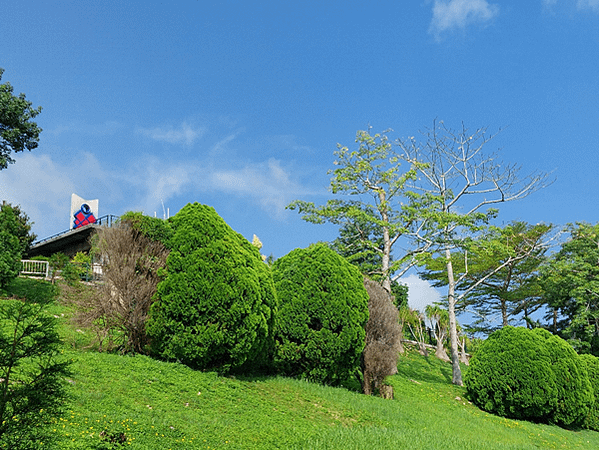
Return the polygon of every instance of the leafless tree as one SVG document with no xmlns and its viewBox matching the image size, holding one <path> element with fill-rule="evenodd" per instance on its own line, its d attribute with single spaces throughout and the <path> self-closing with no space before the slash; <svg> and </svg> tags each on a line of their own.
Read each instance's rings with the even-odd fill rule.
<svg viewBox="0 0 599 450">
<path fill-rule="evenodd" d="M 159 270 L 165 267 L 168 251 L 162 243 L 149 239 L 126 223 L 121 223 L 116 227 L 100 229 L 95 246 L 96 256 L 101 262 L 103 283 L 99 289 L 98 295 L 92 297 L 89 304 L 79 319 L 81 324 L 95 327 L 101 347 L 107 338 L 109 346 L 116 345 L 124 352 L 143 352 L 147 339 L 145 331 L 145 323 L 160 277 Z"/>
<path fill-rule="evenodd" d="M 448 128 L 441 122 L 434 122 L 432 128 L 422 133 L 425 139 L 421 144 L 414 137 L 397 141 L 404 160 L 418 168 L 417 180 L 405 187 L 420 195 L 418 209 L 420 220 L 417 231 L 418 246 L 426 245 L 430 251 L 444 255 L 446 262 L 446 273 L 448 280 L 448 304 L 450 348 L 453 371 L 453 384 L 463 385 L 459 361 L 456 310 L 456 287 L 459 280 L 455 277 L 452 256 L 460 246 L 462 239 L 480 230 L 498 212 L 490 207 L 503 202 L 522 199 L 549 184 L 547 173 L 532 173 L 521 177 L 519 165 L 501 163 L 496 153 L 484 153 L 483 148 L 496 136 L 487 134 L 486 128 L 480 128 L 473 132 L 464 127 L 459 132 Z"/>
</svg>

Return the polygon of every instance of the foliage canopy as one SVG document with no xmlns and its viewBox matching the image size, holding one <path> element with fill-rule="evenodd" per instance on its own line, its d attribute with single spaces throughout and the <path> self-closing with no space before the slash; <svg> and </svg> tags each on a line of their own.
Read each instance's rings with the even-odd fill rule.
<svg viewBox="0 0 599 450">
<path fill-rule="evenodd" d="M 5 169 L 14 161 L 11 156 L 13 152 L 20 152 L 26 150 L 31 150 L 38 147 L 39 135 L 42 131 L 33 120 L 41 111 L 41 107 L 34 108 L 23 93 L 17 96 L 13 94 L 14 89 L 9 82 L 0 84 L 0 170 Z M 0 81 L 4 70 L 0 68 Z"/>
<path fill-rule="evenodd" d="M 486 411 L 512 418 L 551 422 L 567 426 L 582 424 L 594 403 L 593 392 L 585 365 L 574 351 L 565 341 L 543 329 L 538 328 L 533 330 L 508 326 L 491 334 L 481 346 L 472 358 L 464 379 L 468 394 L 475 404 Z"/>
<path fill-rule="evenodd" d="M 213 208 L 195 203 L 187 205 L 171 219 L 173 234 L 168 243 L 171 251 L 167 259 L 167 272 L 165 278 L 158 284 L 156 301 L 152 304 L 147 324 L 147 330 L 153 353 L 168 360 L 178 360 L 196 369 L 214 368 L 224 371 L 238 368 L 244 365 L 262 365 L 271 357 L 273 344 L 273 326 L 277 305 L 272 276 L 267 265 L 263 263 L 259 251 L 244 238 L 229 227 Z"/>
<path fill-rule="evenodd" d="M 280 304 L 277 320 L 275 365 L 281 373 L 329 384 L 338 384 L 354 376 L 359 368 L 365 335 L 364 327 L 368 318 L 368 295 L 363 285 L 363 278 L 358 269 L 324 244 L 317 244 L 304 249 L 296 249 L 276 261 L 273 266 L 273 276 Z"/>
</svg>

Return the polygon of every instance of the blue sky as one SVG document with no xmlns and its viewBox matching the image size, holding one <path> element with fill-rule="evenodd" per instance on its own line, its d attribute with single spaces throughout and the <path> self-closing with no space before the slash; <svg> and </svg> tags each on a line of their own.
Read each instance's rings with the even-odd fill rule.
<svg viewBox="0 0 599 450">
<path fill-rule="evenodd" d="M 99 200 L 100 215 L 139 210 L 162 217 L 162 203 L 174 214 L 187 203 L 196 201 L 210 205 L 236 230 L 251 240 L 254 233 L 264 242 L 263 253 L 281 257 L 292 249 L 336 237 L 336 227 L 307 224 L 284 206 L 296 198 L 324 203 L 330 197 L 327 188 L 337 142 L 352 146 L 356 131 L 371 125 L 375 131 L 393 128 L 392 137 L 413 136 L 437 119 L 452 127 L 487 128 L 492 132 L 502 130 L 487 150 L 501 149 L 504 160 L 521 165 L 523 175 L 537 170 L 554 173 L 555 183 L 520 202 L 501 206 L 499 219 L 562 224 L 578 221 L 598 222 L 599 112 L 599 0 L 538 0 L 528 1 L 470 0 L 375 1 L 263 2 L 216 1 L 138 2 L 113 1 L 23 1 L 4 4 L 0 26 L 0 67 L 6 69 L 3 78 L 43 110 L 36 120 L 43 129 L 39 148 L 18 156 L 16 163 L 0 173 L 0 197 L 21 205 L 35 223 L 34 230 L 41 238 L 69 228 L 70 194 Z"/>
</svg>

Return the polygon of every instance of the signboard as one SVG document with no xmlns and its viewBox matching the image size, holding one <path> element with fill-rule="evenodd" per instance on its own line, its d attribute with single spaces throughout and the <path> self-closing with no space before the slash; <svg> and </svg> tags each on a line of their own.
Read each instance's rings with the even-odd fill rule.
<svg viewBox="0 0 599 450">
<path fill-rule="evenodd" d="M 96 222 L 99 217 L 98 209 L 99 199 L 91 200 L 85 200 L 77 195 L 72 193 L 71 202 L 70 229 L 74 229 L 91 224 Z"/>
</svg>

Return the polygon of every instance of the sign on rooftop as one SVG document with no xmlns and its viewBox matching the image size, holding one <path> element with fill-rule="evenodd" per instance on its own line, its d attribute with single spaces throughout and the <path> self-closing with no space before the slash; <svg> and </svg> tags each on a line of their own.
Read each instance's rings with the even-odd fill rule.
<svg viewBox="0 0 599 450">
<path fill-rule="evenodd" d="M 75 229 L 96 222 L 99 215 L 98 211 L 99 205 L 99 199 L 91 200 L 86 200 L 73 193 L 71 199 L 70 229 Z"/>
</svg>

